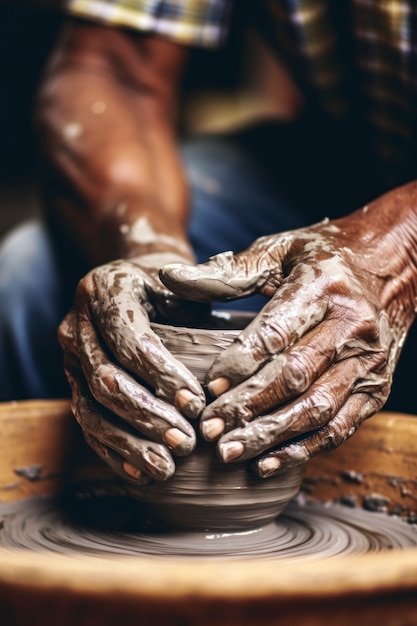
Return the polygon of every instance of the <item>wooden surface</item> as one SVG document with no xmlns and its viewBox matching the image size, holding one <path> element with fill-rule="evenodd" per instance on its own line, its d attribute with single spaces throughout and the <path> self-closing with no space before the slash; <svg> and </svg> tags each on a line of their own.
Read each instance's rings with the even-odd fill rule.
<svg viewBox="0 0 417 626">
<path fill-rule="evenodd" d="M 152 626 L 269 626 L 273 624 L 297 626 L 372 624 L 397 626 L 417 624 L 417 548 L 407 550 L 282 565 L 267 561 L 216 562 L 118 557 L 110 560 L 12 551 L 0 551 L 0 624 L 17 626 L 55 624 L 62 626 L 109 626 L 113 624 Z M 1 499 L 17 499 L 35 493 L 53 493 L 75 475 L 99 474 L 104 470 L 84 444 L 67 403 L 54 401 L 0 404 L 0 473 Z M 399 496 L 397 479 L 416 496 L 417 422 L 415 417 L 381 413 L 367 422 L 352 439 L 336 451 L 316 459 L 308 469 L 307 486 L 314 496 L 336 499 L 343 493 L 354 494 L 358 502 L 376 489 L 383 491 L 389 488 L 389 500 L 397 500 L 410 511 L 417 511 L 416 500 L 410 495 Z M 352 483 L 354 475 L 363 478 Z M 348 471 L 350 479 L 343 478 Z"/>
<path fill-rule="evenodd" d="M 110 473 L 85 443 L 80 430 L 71 412 L 68 401 L 31 401 L 0 403 L 0 500 L 6 502 L 27 497 L 32 495 L 51 494 L 59 492 L 68 481 L 83 476 L 106 475 Z"/>
<path fill-rule="evenodd" d="M 417 416 L 383 412 L 367 421 L 354 436 L 334 451 L 318 456 L 308 465 L 304 486 L 306 493 L 319 500 L 343 501 L 372 510 L 380 500 L 381 509 L 389 513 L 394 513 L 404 517 L 417 515 Z"/>
</svg>

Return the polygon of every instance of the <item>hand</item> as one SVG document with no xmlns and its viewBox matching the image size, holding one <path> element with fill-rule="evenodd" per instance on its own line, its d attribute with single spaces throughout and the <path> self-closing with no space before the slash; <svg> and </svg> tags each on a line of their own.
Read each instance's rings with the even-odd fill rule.
<svg viewBox="0 0 417 626">
<path fill-rule="evenodd" d="M 198 266 L 171 265 L 162 269 L 160 275 L 163 282 L 180 296 L 186 294 L 194 300 L 231 300 L 258 292 L 270 297 L 269 302 L 229 348 L 219 355 L 208 373 L 207 384 L 216 398 L 204 411 L 201 418 L 201 432 L 208 441 L 219 438 L 218 453 L 225 462 L 256 457 L 255 468 L 260 476 L 267 477 L 282 468 L 304 463 L 315 454 L 337 446 L 354 433 L 362 422 L 382 407 L 388 396 L 395 366 L 408 329 L 414 317 L 416 286 L 414 225 L 415 184 L 387 194 L 362 210 L 340 220 L 323 222 L 308 228 L 262 238 L 241 254 L 223 253 Z"/>
<path fill-rule="evenodd" d="M 164 480 L 174 473 L 175 466 L 170 452 L 177 455 L 188 455 L 195 446 L 195 431 L 184 416 L 195 418 L 205 406 L 204 392 L 194 376 L 166 350 L 158 337 L 151 331 L 149 319 L 155 317 L 172 319 L 179 315 L 184 320 L 189 315 L 196 315 L 196 305 L 201 315 L 201 305 L 183 303 L 159 283 L 156 269 L 150 266 L 160 255 L 151 254 L 136 260 L 119 260 L 96 268 L 81 281 L 77 289 L 74 306 L 60 326 L 59 338 L 64 351 L 66 373 L 72 388 L 72 409 L 85 434 L 86 440 L 119 476 L 134 484 L 147 482 L 151 479 Z"/>
<path fill-rule="evenodd" d="M 196 444 L 194 430 L 184 416 L 194 418 L 205 405 L 204 395 L 195 378 L 165 350 L 158 338 L 150 330 L 149 319 L 157 316 L 171 320 L 178 313 L 184 318 L 196 308 L 181 302 L 159 282 L 157 271 L 161 264 L 175 260 L 192 263 L 193 255 L 187 240 L 188 189 L 177 147 L 175 114 L 179 81 L 188 55 L 185 46 L 121 29 L 112 29 L 79 20 L 70 20 L 64 29 L 46 70 L 39 92 L 35 117 L 37 123 L 42 165 L 44 207 L 52 230 L 71 245 L 74 258 L 79 257 L 93 269 L 79 284 L 73 308 L 60 327 L 59 336 L 65 355 L 65 368 L 73 390 L 73 409 L 89 443 L 120 476 L 136 484 L 150 479 L 163 480 L 174 472 L 172 454 L 188 454 Z"/>
</svg>

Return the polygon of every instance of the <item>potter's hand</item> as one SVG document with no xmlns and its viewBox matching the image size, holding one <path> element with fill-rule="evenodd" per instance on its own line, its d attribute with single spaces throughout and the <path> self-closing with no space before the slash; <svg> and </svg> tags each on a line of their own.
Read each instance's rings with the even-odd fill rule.
<svg viewBox="0 0 417 626">
<path fill-rule="evenodd" d="M 201 430 L 207 440 L 219 438 L 218 451 L 224 461 L 248 459 L 270 451 L 256 460 L 255 469 L 263 478 L 283 467 L 303 463 L 317 453 L 337 446 L 356 431 L 362 421 L 380 409 L 388 397 L 393 371 L 407 331 L 414 317 L 416 286 L 415 200 L 416 186 L 410 185 L 385 195 L 364 209 L 337 221 L 323 223 L 304 229 L 259 239 L 248 249 L 240 254 L 224 253 L 199 266 L 189 268 L 173 264 L 160 272 L 163 282 L 179 295 L 186 293 L 195 300 L 230 300 L 258 292 L 270 297 L 270 301 L 232 345 L 218 357 L 208 373 L 207 382 L 216 399 L 202 414 Z"/>
<path fill-rule="evenodd" d="M 183 319 L 195 312 L 195 304 L 187 307 L 160 283 L 156 270 L 148 266 L 155 254 L 136 259 L 115 261 L 94 269 L 80 283 L 77 289 L 74 306 L 61 325 L 59 336 L 65 355 L 65 369 L 72 388 L 72 408 L 88 442 L 96 451 L 121 477 L 135 484 L 152 479 L 163 480 L 170 476 L 175 468 L 170 451 L 177 455 L 187 455 L 195 446 L 195 431 L 184 417 L 195 418 L 205 405 L 205 397 L 201 387 L 193 375 L 178 361 L 171 356 L 151 329 L 149 319 L 154 317 L 172 319 L 178 314 Z"/>
<path fill-rule="evenodd" d="M 60 340 L 65 350 L 65 368 L 73 389 L 73 408 L 90 444 L 126 480 L 166 479 L 175 468 L 169 450 L 176 454 L 187 454 L 194 447 L 194 433 L 185 417 L 194 417 L 205 404 L 201 388 L 186 369 L 173 359 L 150 329 L 148 316 L 157 315 L 171 320 L 179 301 L 158 281 L 157 270 L 162 264 L 180 258 L 182 262 L 193 262 L 193 255 L 187 239 L 188 188 L 177 146 L 176 115 L 178 87 L 188 54 L 186 47 L 151 36 L 144 36 L 122 29 L 112 29 L 79 20 L 69 20 L 62 32 L 47 67 L 37 99 L 36 117 L 41 154 L 44 205 L 52 231 L 68 238 L 74 257 L 79 256 L 92 270 L 78 285 L 74 307 L 60 327 Z"/>
</svg>

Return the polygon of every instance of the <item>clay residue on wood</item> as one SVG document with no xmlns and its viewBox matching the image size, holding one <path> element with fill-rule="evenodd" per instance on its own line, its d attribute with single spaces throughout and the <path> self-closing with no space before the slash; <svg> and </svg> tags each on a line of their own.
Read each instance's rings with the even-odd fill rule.
<svg viewBox="0 0 417 626">
<path fill-rule="evenodd" d="M 14 468 L 14 473 L 19 476 L 24 478 L 32 482 L 37 482 L 43 478 L 42 474 L 44 466 L 40 464 L 33 464 L 27 466 Z"/>
</svg>

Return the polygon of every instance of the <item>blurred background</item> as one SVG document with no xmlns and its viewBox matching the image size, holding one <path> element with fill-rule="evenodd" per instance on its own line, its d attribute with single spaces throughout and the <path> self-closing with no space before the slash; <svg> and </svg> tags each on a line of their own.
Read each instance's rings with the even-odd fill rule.
<svg viewBox="0 0 417 626">
<path fill-rule="evenodd" d="M 36 150 L 32 125 L 33 101 L 45 63 L 62 26 L 63 19 L 58 0 L 16 1 L 0 0 L 1 17 L 0 22 L 0 235 L 17 222 L 39 210 L 37 195 Z M 232 16 L 230 37 L 226 46 L 218 51 L 196 51 L 185 78 L 184 100 L 182 126 L 185 133 L 221 131 L 246 125 L 259 118 L 288 117 L 295 109 L 298 95 L 292 90 L 284 71 L 257 39 L 256 34 L 244 27 L 240 14 Z"/>
<path fill-rule="evenodd" d="M 59 9 L 62 0 L 0 0 L 0 236 L 18 222 L 39 212 L 37 164 L 36 150 L 32 122 L 33 102 L 44 66 L 63 25 L 63 16 Z M 253 20 L 244 15 L 246 4 L 257 7 L 257 3 L 240 0 L 236 3 L 238 10 L 232 17 L 230 37 L 226 46 L 218 51 L 195 51 L 185 78 L 184 102 L 181 130 L 185 133 L 200 133 L 221 132 L 249 125 L 257 121 L 274 118 L 286 119 L 294 117 L 302 104 L 300 95 L 287 76 L 284 69 L 257 37 Z M 405 363 L 397 369 L 397 379 L 404 382 L 397 390 L 398 404 L 393 396 L 393 410 L 403 405 L 408 389 L 413 389 L 412 372 Z M 410 400 L 410 412 L 414 406 L 413 396 Z M 417 332 L 415 324 L 412 332 Z"/>
<path fill-rule="evenodd" d="M 61 17 L 57 13 L 43 9 L 36 10 L 22 3 L 17 7 L 3 1 L 0 5 L 1 10 L 0 25 L 0 232 L 4 231 L 27 215 L 37 211 L 35 163 L 35 148 L 32 127 L 32 107 L 34 95 L 45 60 L 59 31 Z"/>
</svg>

